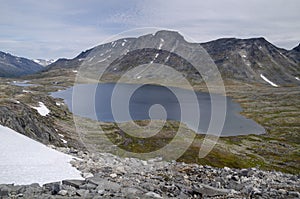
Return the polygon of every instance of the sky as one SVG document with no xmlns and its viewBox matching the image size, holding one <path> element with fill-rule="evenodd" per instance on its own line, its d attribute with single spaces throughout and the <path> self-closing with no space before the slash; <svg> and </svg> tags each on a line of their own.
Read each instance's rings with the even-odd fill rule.
<svg viewBox="0 0 300 199">
<path fill-rule="evenodd" d="M 210 0 L 206 1 L 198 0 L 84 0 L 8 0 L 0 0 L 0 50 L 15 55 L 33 59 L 39 58 L 46 59 L 56 59 L 61 57 L 72 58 L 79 54 L 80 52 L 105 42 L 114 35 L 127 31 L 133 33 L 132 29 L 149 30 L 145 27 L 158 27 L 158 29 L 169 29 L 176 30 L 195 41 L 204 42 L 225 37 L 247 38 L 256 37 L 263 37 L 280 48 L 290 49 L 298 45 L 300 41 L 300 0 L 294 0 Z M 142 31 L 135 31 L 137 36 Z"/>
</svg>

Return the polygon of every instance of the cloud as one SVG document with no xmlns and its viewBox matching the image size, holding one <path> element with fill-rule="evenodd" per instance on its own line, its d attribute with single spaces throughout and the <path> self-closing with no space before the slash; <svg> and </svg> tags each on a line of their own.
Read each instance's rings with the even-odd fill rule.
<svg viewBox="0 0 300 199">
<path fill-rule="evenodd" d="M 298 7 L 300 7 L 300 1 L 296 0 L 285 1 L 281 0 L 253 0 L 249 1 L 227 0 L 220 1 L 214 0 L 206 1 L 192 0 L 188 1 L 174 0 L 153 0 L 149 1 L 141 0 L 132 0 L 122 1 L 112 0 L 108 1 L 92 0 L 81 1 L 77 0 L 65 0 L 37 1 L 33 0 L 21 1 L 11 0 L 1 4 L 0 11 L 0 24 L 1 28 L 0 41 L 1 50 L 10 52 L 20 56 L 32 58 L 45 58 L 74 57 L 83 50 L 95 46 L 111 36 L 132 28 L 151 27 L 159 27 L 178 30 L 197 41 L 202 42 L 223 37 L 238 37 L 245 38 L 263 36 L 280 47 L 291 48 L 299 43 L 300 28 Z"/>
</svg>

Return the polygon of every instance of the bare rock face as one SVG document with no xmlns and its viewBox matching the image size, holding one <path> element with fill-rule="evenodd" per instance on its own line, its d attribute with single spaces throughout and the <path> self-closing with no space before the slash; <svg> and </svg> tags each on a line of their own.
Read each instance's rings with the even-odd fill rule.
<svg viewBox="0 0 300 199">
<path fill-rule="evenodd" d="M 28 106 L 24 104 L 9 103 L 9 102 L 4 105 L 0 105 L 0 124 L 8 127 L 18 132 L 31 138 L 44 144 L 53 144 L 57 146 L 62 146 L 62 142 L 59 137 L 54 128 L 49 121 L 49 118 L 39 115 L 35 110 Z"/>
</svg>

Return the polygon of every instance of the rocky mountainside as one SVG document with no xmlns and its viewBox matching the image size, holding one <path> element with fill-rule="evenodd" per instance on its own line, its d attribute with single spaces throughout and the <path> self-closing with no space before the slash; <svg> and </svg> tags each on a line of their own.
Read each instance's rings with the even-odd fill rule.
<svg viewBox="0 0 300 199">
<path fill-rule="evenodd" d="M 126 38 L 100 45 L 83 52 L 73 59 L 60 59 L 56 62 L 48 66 L 47 70 L 62 68 L 79 68 L 92 76 L 97 71 L 101 71 L 109 65 L 105 72 L 108 74 L 121 75 L 127 71 L 139 65 L 146 64 L 162 64 L 170 66 L 192 79 L 200 80 L 203 78 L 192 66 L 196 63 L 202 67 L 204 71 L 210 71 L 206 62 L 207 57 L 211 57 L 221 73 L 223 79 L 232 79 L 252 83 L 260 83 L 269 84 L 267 79 L 277 85 L 300 84 L 300 80 L 296 79 L 300 76 L 299 53 L 299 46 L 289 51 L 275 46 L 263 38 L 241 39 L 230 38 L 217 40 L 204 43 L 190 43 L 186 41 L 183 36 L 176 32 L 168 31 L 158 31 L 158 33 L 141 36 L 137 38 Z M 162 72 L 158 68 L 152 76 L 156 73 Z M 192 58 L 195 63 L 189 63 Z M 203 47 L 201 51 L 199 46 Z M 181 52 L 180 56 L 177 52 Z M 133 76 L 130 78 L 138 78 Z M 205 76 L 208 74 L 201 74 Z"/>
<path fill-rule="evenodd" d="M 298 67 L 299 66 L 300 60 L 300 43 L 298 46 L 289 51 L 285 51 L 284 54 L 289 57 L 293 59 L 294 61 L 298 63 Z"/>
<path fill-rule="evenodd" d="M 33 61 L 25 58 L 13 56 L 13 55 L 6 53 L 0 51 L 0 77 L 17 77 L 26 75 L 33 74 L 42 70 L 43 68 L 44 67 L 37 63 L 36 63 Z"/>
<path fill-rule="evenodd" d="M 162 161 L 160 158 L 151 159 L 146 161 L 133 158 L 122 158 L 106 153 L 97 154 L 97 155 L 66 148 L 59 148 L 57 149 L 76 156 L 82 159 L 71 161 L 72 165 L 79 169 L 82 173 L 84 180 L 66 180 L 44 184 L 42 187 L 38 184 L 24 185 L 0 185 L 0 197 L 7 198 L 150 198 L 221 198 L 300 198 L 300 193 L 299 176 L 275 172 L 264 171 L 254 168 L 244 169 L 216 168 L 209 166 Z"/>
<path fill-rule="evenodd" d="M 300 67 L 299 66 L 299 60 L 291 58 L 293 54 L 296 58 L 300 56 L 293 53 L 283 49 L 278 48 L 263 38 L 241 39 L 230 38 L 228 39 L 222 39 L 200 44 L 205 48 L 217 65 L 223 76 L 235 79 L 256 82 L 262 81 L 261 74 L 271 81 L 279 85 L 293 83 L 298 83 L 295 77 L 299 76 Z"/>
</svg>

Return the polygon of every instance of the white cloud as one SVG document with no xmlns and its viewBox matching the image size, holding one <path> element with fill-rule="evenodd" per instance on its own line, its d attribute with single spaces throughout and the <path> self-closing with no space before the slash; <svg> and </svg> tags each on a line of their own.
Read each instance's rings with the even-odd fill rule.
<svg viewBox="0 0 300 199">
<path fill-rule="evenodd" d="M 1 51 L 8 51 L 17 55 L 32 58 L 43 58 L 74 57 L 83 50 L 99 44 L 110 36 L 132 28 L 151 27 L 160 27 L 178 30 L 197 41 L 203 42 L 222 37 L 236 37 L 245 38 L 263 36 L 280 47 L 291 48 L 299 43 L 300 28 L 298 7 L 300 7 L 300 1 L 296 0 L 285 1 L 281 0 L 256 0 L 248 1 L 228 0 L 220 1 L 214 0 L 206 1 L 192 0 L 188 1 L 174 0 L 153 0 L 149 1 L 129 0 L 120 4 L 118 0 L 104 1 L 92 0 L 86 1 L 54 0 L 49 2 L 32 0 L 24 1 L 11 0 L 1 4 L 0 11 L 0 23 L 1 27 L 0 38 Z"/>
</svg>

